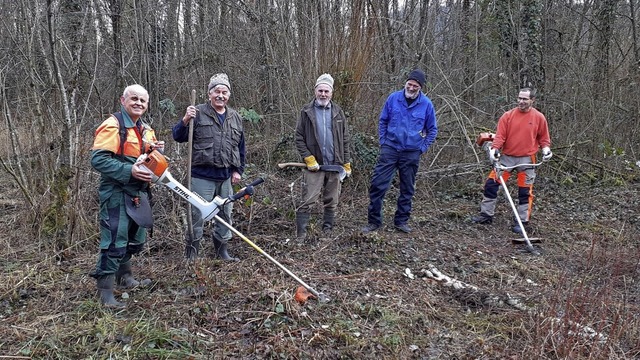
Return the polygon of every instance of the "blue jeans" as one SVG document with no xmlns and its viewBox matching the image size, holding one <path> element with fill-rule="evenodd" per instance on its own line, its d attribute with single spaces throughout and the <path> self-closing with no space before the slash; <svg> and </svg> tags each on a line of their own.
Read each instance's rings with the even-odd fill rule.
<svg viewBox="0 0 640 360">
<path fill-rule="evenodd" d="M 384 197 L 397 170 L 399 175 L 400 185 L 400 193 L 397 200 L 397 207 L 394 218 L 394 225 L 401 225 L 407 223 L 410 216 L 412 204 L 412 200 L 415 190 L 415 182 L 419 164 L 421 152 L 419 150 L 411 151 L 399 151 L 387 146 L 381 146 L 379 158 L 375 167 L 369 192 L 370 202 L 368 209 L 368 224 L 382 225 L 382 206 Z"/>
</svg>

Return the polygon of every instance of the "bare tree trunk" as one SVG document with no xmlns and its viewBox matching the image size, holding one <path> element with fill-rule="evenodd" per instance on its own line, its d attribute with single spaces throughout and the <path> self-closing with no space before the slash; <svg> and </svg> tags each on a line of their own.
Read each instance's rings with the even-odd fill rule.
<svg viewBox="0 0 640 360">
<path fill-rule="evenodd" d="M 114 52 L 113 50 L 113 56 L 116 61 L 114 69 L 114 89 L 116 93 L 125 87 L 125 77 L 124 72 L 125 70 L 122 46 L 121 24 L 122 6 L 122 0 L 110 0 L 110 8 L 111 14 L 110 14 L 113 30 L 112 36 Z M 117 107 L 119 103 L 116 96 L 114 105 Z"/>
<path fill-rule="evenodd" d="M 43 223 L 43 229 L 49 237 L 57 250 L 66 248 L 69 244 L 75 220 L 75 214 L 72 207 L 69 207 L 70 189 L 70 180 L 74 177 L 77 137 L 75 112 L 71 107 L 75 108 L 74 95 L 76 88 L 72 89 L 72 96 L 69 96 L 65 78 L 77 85 L 79 62 L 81 58 L 83 39 L 87 22 L 86 9 L 83 13 L 81 3 L 76 3 L 72 0 L 63 1 L 55 8 L 53 0 L 47 0 L 47 22 L 51 64 L 56 85 L 61 101 L 63 115 L 62 130 L 60 136 L 60 154 L 58 158 L 59 165 L 56 170 L 53 180 L 52 192 L 54 200 L 47 210 Z M 65 38 L 69 40 L 67 46 L 71 49 L 72 57 L 64 75 L 62 67 L 64 59 L 58 53 L 62 41 L 58 31 L 58 25 L 55 19 L 65 19 L 65 30 L 73 35 L 63 34 Z"/>
<path fill-rule="evenodd" d="M 516 78 L 519 71 L 518 54 L 519 43 L 517 38 L 512 4 L 510 0 L 496 0 L 496 17 L 499 35 L 500 37 L 499 47 L 501 50 L 504 67 L 504 71 L 508 73 L 508 78 L 512 79 Z"/>
<path fill-rule="evenodd" d="M 4 114 L 8 130 L 9 139 L 11 144 L 12 158 L 10 163 L 15 165 L 18 170 L 15 176 L 17 181 L 22 189 L 26 189 L 28 182 L 24 172 L 20 155 L 23 153 L 21 149 L 20 142 L 17 135 L 9 105 L 7 101 L 4 72 L 0 71 L 0 97 L 2 98 Z M 28 193 L 24 193 L 28 201 L 32 204 L 34 203 Z M 3 164 L 9 172 L 10 165 L 3 162 Z"/>
<path fill-rule="evenodd" d="M 541 0 L 524 0 L 521 11 L 521 20 L 522 26 L 521 33 L 522 59 L 523 65 L 520 71 L 520 85 L 524 87 L 534 87 L 542 92 L 544 85 L 544 79 L 542 63 L 542 5 Z"/>
<path fill-rule="evenodd" d="M 472 36 L 470 29 L 470 25 L 473 24 L 471 13 L 471 7 L 470 0 L 462 0 L 462 17 L 460 22 L 461 40 L 462 40 L 461 47 L 462 58 L 463 80 L 463 87 L 465 90 L 463 94 L 464 103 L 469 104 L 473 103 L 473 96 L 474 92 L 466 90 L 472 85 L 474 81 L 475 71 L 471 60 L 474 58 L 475 50 L 472 46 L 471 40 Z"/>
<path fill-rule="evenodd" d="M 596 26 L 596 44 L 594 74 L 593 80 L 594 88 L 593 94 L 595 99 L 602 99 L 602 94 L 610 89 L 609 83 L 610 71 L 610 50 L 613 33 L 615 14 L 618 0 L 604 0 L 600 5 L 595 16 Z"/>
<path fill-rule="evenodd" d="M 638 43 L 637 29 L 636 0 L 629 0 L 630 12 L 630 16 L 629 16 L 631 24 L 632 43 L 634 58 L 635 66 L 632 66 L 632 69 L 636 76 L 638 76 L 640 72 L 640 46 Z"/>
</svg>

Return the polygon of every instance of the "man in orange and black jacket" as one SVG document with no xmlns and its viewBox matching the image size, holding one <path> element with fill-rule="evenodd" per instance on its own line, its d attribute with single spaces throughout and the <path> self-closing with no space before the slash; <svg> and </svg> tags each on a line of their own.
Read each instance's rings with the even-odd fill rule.
<svg viewBox="0 0 640 360">
<path fill-rule="evenodd" d="M 149 96 L 147 90 L 139 85 L 130 85 L 125 89 L 121 98 L 121 111 L 111 115 L 97 128 L 91 154 L 91 166 L 101 174 L 99 190 L 100 206 L 100 252 L 95 269 L 90 274 L 97 282 L 101 303 L 110 307 L 125 307 L 123 303 L 117 301 L 113 295 L 114 282 L 123 287 L 134 287 L 141 284 L 133 277 L 130 262 L 131 258 L 142 250 L 146 240 L 146 227 L 152 226 L 152 217 L 148 191 L 152 176 L 138 161 L 139 156 L 155 148 L 163 151 L 164 143 L 157 141 L 154 130 L 141 121 L 141 117 L 148 109 Z"/>
</svg>

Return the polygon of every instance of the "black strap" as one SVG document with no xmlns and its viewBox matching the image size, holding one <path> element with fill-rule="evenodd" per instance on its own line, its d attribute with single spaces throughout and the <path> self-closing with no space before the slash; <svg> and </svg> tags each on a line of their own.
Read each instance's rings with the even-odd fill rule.
<svg viewBox="0 0 640 360">
<path fill-rule="evenodd" d="M 126 141 L 127 135 L 127 130 L 125 126 L 123 117 L 121 112 L 116 112 L 112 114 L 118 121 L 119 125 L 120 143 L 120 150 L 119 155 L 123 160 L 124 158 L 124 145 Z"/>
</svg>

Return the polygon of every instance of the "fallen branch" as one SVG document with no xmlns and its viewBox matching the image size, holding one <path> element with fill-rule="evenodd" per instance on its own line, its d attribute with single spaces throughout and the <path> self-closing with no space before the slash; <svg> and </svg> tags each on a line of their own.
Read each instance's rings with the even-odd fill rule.
<svg viewBox="0 0 640 360">
<path fill-rule="evenodd" d="M 475 303 L 479 303 L 486 306 L 494 306 L 506 304 L 522 311 L 533 312 L 535 309 L 523 304 L 518 298 L 514 297 L 507 293 L 504 297 L 494 294 L 483 292 L 477 287 L 450 277 L 442 273 L 433 265 L 429 264 L 428 269 L 422 270 L 426 278 L 431 279 L 447 287 L 451 287 L 457 291 L 467 292 L 463 296 L 467 300 L 472 298 L 473 293 L 479 294 L 478 299 Z M 564 321 L 572 328 L 568 332 L 569 335 L 575 335 L 602 343 L 606 342 L 608 338 L 605 334 L 598 332 L 594 329 L 588 326 L 577 323 L 571 320 L 554 317 L 547 317 L 553 323 L 561 323 Z"/>
</svg>

